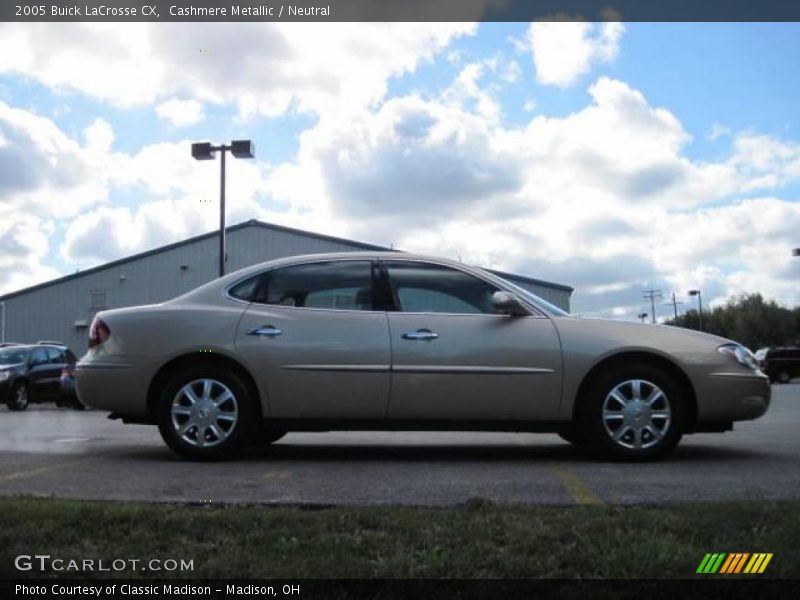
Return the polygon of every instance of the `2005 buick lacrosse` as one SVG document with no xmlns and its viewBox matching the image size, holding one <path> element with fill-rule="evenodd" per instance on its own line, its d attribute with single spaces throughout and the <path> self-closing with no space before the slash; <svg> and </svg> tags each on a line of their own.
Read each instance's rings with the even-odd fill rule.
<svg viewBox="0 0 800 600">
<path fill-rule="evenodd" d="M 469 430 L 551 432 L 602 457 L 636 460 L 658 459 L 674 448 L 685 433 L 730 431 L 734 422 L 763 416 L 770 403 L 770 385 L 749 350 L 730 340 L 679 328 L 573 317 L 527 291 L 491 273 L 448 260 L 391 252 L 355 252 L 286 258 L 253 266 L 217 279 L 169 302 L 99 312 L 90 327 L 89 349 L 76 366 L 77 388 L 82 402 L 129 423 L 156 424 L 169 448 L 189 459 L 231 458 L 249 442 L 271 443 L 291 431 L 360 430 Z"/>
</svg>

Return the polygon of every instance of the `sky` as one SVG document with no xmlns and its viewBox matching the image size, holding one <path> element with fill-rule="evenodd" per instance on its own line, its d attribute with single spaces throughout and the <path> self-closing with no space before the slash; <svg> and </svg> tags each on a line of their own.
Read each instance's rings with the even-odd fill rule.
<svg viewBox="0 0 800 600">
<path fill-rule="evenodd" d="M 800 24 L 570 23 L 293 23 L 62 23 L 0 24 L 0 294 L 216 229 L 218 225 L 218 162 L 192 161 L 190 142 L 253 139 L 256 160 L 228 160 L 227 217 L 230 225 L 253 218 L 325 234 L 441 256 L 574 286 L 573 313 L 629 320 L 650 309 L 641 291 L 656 288 L 694 307 L 687 290 L 702 289 L 704 304 L 720 304 L 732 295 L 758 292 L 787 306 L 800 304 L 800 258 L 791 257 L 800 235 Z M 673 309 L 659 303 L 656 313 L 666 317 Z"/>
</svg>

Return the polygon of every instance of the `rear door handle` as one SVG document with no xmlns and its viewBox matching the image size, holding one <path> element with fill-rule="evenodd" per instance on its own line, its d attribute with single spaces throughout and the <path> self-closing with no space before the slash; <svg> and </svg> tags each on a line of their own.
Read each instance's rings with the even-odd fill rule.
<svg viewBox="0 0 800 600">
<path fill-rule="evenodd" d="M 275 337 L 282 334 L 282 330 L 279 329 L 272 325 L 267 325 L 257 328 L 248 329 L 246 333 L 252 336 Z"/>
<path fill-rule="evenodd" d="M 436 339 L 439 337 L 439 334 L 432 331 L 428 329 L 420 329 L 414 332 L 409 332 L 402 334 L 402 338 L 407 340 L 424 341 L 428 341 Z"/>
</svg>

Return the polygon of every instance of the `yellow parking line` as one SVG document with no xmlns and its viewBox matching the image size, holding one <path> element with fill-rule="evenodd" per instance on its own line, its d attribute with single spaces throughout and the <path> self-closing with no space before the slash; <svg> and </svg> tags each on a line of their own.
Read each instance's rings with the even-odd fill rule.
<svg viewBox="0 0 800 600">
<path fill-rule="evenodd" d="M 282 471 L 278 471 L 276 472 L 269 472 L 264 475 L 262 479 L 269 480 L 281 480 L 289 478 L 289 473 Z"/>
<path fill-rule="evenodd" d="M 4 483 L 16 480 L 35 476 L 40 474 L 58 469 L 75 464 L 80 461 L 71 461 L 67 462 L 57 463 L 35 468 L 11 473 L 3 475 L 0 475 L 0 483 Z"/>
<path fill-rule="evenodd" d="M 604 504 L 603 500 L 590 489 L 586 485 L 580 477 L 561 468 L 557 467 L 550 467 L 550 472 L 566 489 L 576 504 L 583 505 L 600 505 Z"/>
</svg>

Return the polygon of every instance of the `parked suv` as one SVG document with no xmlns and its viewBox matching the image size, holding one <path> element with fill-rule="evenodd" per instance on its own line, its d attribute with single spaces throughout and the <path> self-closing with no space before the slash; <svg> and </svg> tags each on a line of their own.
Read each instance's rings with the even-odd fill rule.
<svg viewBox="0 0 800 600">
<path fill-rule="evenodd" d="M 39 402 L 54 401 L 60 405 L 74 403 L 73 397 L 64 391 L 61 380 L 63 371 L 73 372 L 76 361 L 74 354 L 64 345 L 49 343 L 11 345 L 0 348 L 0 401 L 4 401 L 10 410 L 18 411 L 25 410 L 31 402 Z"/>
<path fill-rule="evenodd" d="M 759 349 L 755 354 L 763 372 L 767 374 L 772 382 L 787 383 L 793 378 L 800 377 L 800 347 L 772 347 Z"/>
</svg>

